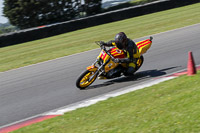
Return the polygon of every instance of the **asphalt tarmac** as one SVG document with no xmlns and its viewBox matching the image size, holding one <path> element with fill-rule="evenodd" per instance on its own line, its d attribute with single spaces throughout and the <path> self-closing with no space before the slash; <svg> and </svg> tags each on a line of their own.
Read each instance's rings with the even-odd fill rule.
<svg viewBox="0 0 200 133">
<path fill-rule="evenodd" d="M 5 72 L 0 72 L 0 127 L 14 122 L 52 110 L 93 97 L 110 92 L 111 91 L 138 84 L 147 80 L 178 71 L 187 68 L 188 52 L 192 50 L 196 65 L 200 64 L 200 23 L 195 25 L 154 35 L 151 35 L 154 37 L 152 46 L 146 54 L 144 54 L 144 63 L 140 70 L 135 75 L 135 77 L 130 78 L 122 77 L 110 80 L 97 80 L 86 90 L 79 90 L 75 85 L 76 80 L 80 74 L 85 70 L 87 66 L 91 65 L 95 60 L 101 49 L 97 49 L 49 61 Z M 148 37 L 135 39 L 136 42 L 148 38 Z"/>
</svg>

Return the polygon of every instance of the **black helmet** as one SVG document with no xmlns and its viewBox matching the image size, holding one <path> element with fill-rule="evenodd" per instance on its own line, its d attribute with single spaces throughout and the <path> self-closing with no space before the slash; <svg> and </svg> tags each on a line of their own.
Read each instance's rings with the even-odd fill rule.
<svg viewBox="0 0 200 133">
<path fill-rule="evenodd" d="M 116 46 L 120 49 L 121 49 L 125 48 L 127 41 L 127 37 L 125 33 L 123 32 L 119 32 L 121 33 L 116 34 L 115 39 Z"/>
</svg>

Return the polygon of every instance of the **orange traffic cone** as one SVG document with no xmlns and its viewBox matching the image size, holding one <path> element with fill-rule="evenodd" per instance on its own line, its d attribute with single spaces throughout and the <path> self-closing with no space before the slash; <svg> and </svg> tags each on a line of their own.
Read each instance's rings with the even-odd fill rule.
<svg viewBox="0 0 200 133">
<path fill-rule="evenodd" d="M 187 75 L 190 76 L 196 74 L 196 69 L 195 62 L 193 58 L 192 52 L 190 50 L 188 53 L 188 62 L 187 71 Z"/>
</svg>

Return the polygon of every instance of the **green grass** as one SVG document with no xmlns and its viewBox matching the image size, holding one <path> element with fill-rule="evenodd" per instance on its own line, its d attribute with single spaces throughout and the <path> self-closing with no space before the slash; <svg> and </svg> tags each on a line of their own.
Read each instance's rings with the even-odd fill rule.
<svg viewBox="0 0 200 133">
<path fill-rule="evenodd" d="M 81 108 L 71 112 L 66 113 L 65 115 L 61 116 L 51 119 L 17 130 L 15 133 L 82 133 L 192 133 L 200 131 L 200 81 L 199 79 L 200 75 L 199 71 L 198 74 L 194 76 L 182 76 L 178 78 L 171 80 L 140 90 L 139 90 L 100 102 L 94 105 L 90 106 L 86 108 Z"/>
<path fill-rule="evenodd" d="M 186 26 L 198 23 L 200 23 L 200 3 L 174 9 L 137 17 L 132 18 L 121 21 L 106 24 L 88 28 L 52 37 L 30 42 L 25 43 L 8 47 L 0 48 L 0 72 L 20 67 L 36 63 L 69 55 L 76 53 L 93 49 L 98 47 L 93 42 L 101 40 L 108 41 L 114 38 L 115 34 L 122 31 L 126 33 L 128 37 L 133 39 L 165 31 Z"/>
</svg>

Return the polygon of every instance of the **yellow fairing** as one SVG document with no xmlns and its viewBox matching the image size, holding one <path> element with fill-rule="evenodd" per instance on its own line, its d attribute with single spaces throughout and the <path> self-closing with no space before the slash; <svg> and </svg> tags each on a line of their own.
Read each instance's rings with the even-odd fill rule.
<svg viewBox="0 0 200 133">
<path fill-rule="evenodd" d="M 112 69 L 113 69 L 118 66 L 118 63 L 116 63 L 111 60 L 109 62 L 105 67 L 105 72 L 107 72 Z"/>
<path fill-rule="evenodd" d="M 105 67 L 105 72 L 107 72 L 111 70 L 112 69 L 116 68 L 119 64 L 120 63 L 116 63 L 111 60 L 109 62 Z M 126 67 L 125 68 L 127 67 L 127 63 L 121 63 L 122 67 Z"/>
<path fill-rule="evenodd" d="M 147 50 L 151 47 L 152 41 L 149 39 L 145 40 L 144 40 L 140 42 L 137 42 L 136 44 L 139 50 L 139 54 L 141 55 L 147 52 Z"/>
<path fill-rule="evenodd" d="M 104 50 L 102 50 L 97 58 L 99 58 L 103 59 L 104 63 L 111 57 L 105 53 Z"/>
<path fill-rule="evenodd" d="M 96 71 L 98 68 L 96 66 L 92 65 L 92 66 L 87 67 L 87 70 L 92 71 Z"/>
</svg>

